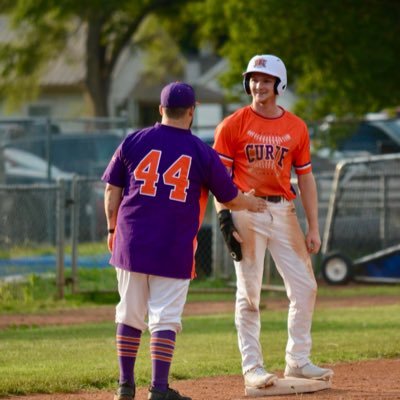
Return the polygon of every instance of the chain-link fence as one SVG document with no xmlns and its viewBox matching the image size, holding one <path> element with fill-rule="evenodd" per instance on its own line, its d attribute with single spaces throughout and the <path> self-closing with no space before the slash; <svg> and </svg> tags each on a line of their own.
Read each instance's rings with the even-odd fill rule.
<svg viewBox="0 0 400 400">
<path fill-rule="evenodd" d="M 64 285 L 64 231 L 65 193 L 64 182 L 51 185 L 0 185 L 0 297 L 2 302 L 6 301 L 8 296 L 20 298 L 23 302 L 30 294 L 26 287 L 20 290 L 17 283 L 29 276 L 34 275 L 47 276 L 51 279 L 44 280 L 45 284 L 44 292 L 62 297 Z M 5 281 L 8 287 L 3 286 Z"/>
<path fill-rule="evenodd" d="M 65 283 L 72 293 L 79 291 L 113 290 L 115 286 L 114 270 L 108 265 L 109 255 L 106 242 L 106 224 L 103 201 L 104 185 L 100 180 L 101 175 L 115 150 L 127 132 L 127 120 L 119 118 L 55 119 L 28 118 L 0 120 L 0 183 L 3 189 L 0 193 L 0 204 L 2 215 L 0 237 L 0 274 L 8 279 L 42 273 L 54 274 L 58 296 L 62 296 Z M 198 246 L 195 258 L 199 278 L 215 277 L 234 278 L 233 265 L 222 238 L 211 198 L 198 237 Z M 320 193 L 323 197 L 327 192 L 328 182 L 322 179 Z M 325 217 L 324 201 L 322 201 L 320 215 L 321 227 Z M 299 218 L 304 221 L 303 210 L 299 207 Z"/>
<path fill-rule="evenodd" d="M 70 292 L 115 290 L 115 273 L 108 263 L 109 257 L 106 240 L 106 224 L 103 201 L 104 185 L 100 180 L 101 175 L 115 150 L 127 132 L 127 124 L 125 119 L 28 119 L 0 120 L 0 275 L 1 279 L 11 281 L 34 274 L 52 274 L 53 291 L 61 297 L 67 287 Z M 320 231 L 324 233 L 324 253 L 338 248 L 355 258 L 399 243 L 399 164 L 398 155 L 366 159 L 362 162 L 345 162 L 336 173 L 333 187 L 333 173 L 315 173 L 319 198 L 319 217 Z M 228 253 L 220 231 L 212 199 L 210 198 L 204 220 L 198 235 L 198 246 L 195 258 L 199 279 L 209 277 L 234 279 L 233 263 Z M 267 254 L 265 282 L 270 283 L 279 280 L 271 258 Z M 295 203 L 301 226 L 306 229 L 306 222 L 303 208 L 298 197 Z M 319 259 L 315 258 L 314 263 L 318 268 Z M 296 180 L 292 185 L 297 189 Z"/>
<path fill-rule="evenodd" d="M 2 210 L 0 245 L 1 247 L 0 276 L 9 280 L 34 274 L 50 274 L 57 296 L 64 296 L 65 284 L 71 294 L 81 291 L 106 291 L 115 289 L 115 273 L 109 265 L 109 254 L 106 241 L 107 236 L 104 209 L 104 183 L 96 178 L 74 176 L 71 181 L 63 181 L 50 185 L 1 185 L 0 190 L 0 202 Z M 198 247 L 195 257 L 197 273 L 200 279 L 211 277 L 233 279 L 234 275 L 233 263 L 226 249 L 220 230 L 213 204 L 212 196 L 210 196 L 204 220 L 198 235 Z M 320 222 L 322 227 L 326 215 L 329 180 L 325 177 L 317 183 L 326 189 L 320 191 Z M 300 222 L 305 226 L 304 214 L 301 205 L 298 209 Z M 268 270 L 267 280 L 274 276 L 272 263 Z"/>
<path fill-rule="evenodd" d="M 353 259 L 399 244 L 400 238 L 400 154 L 362 157 L 339 163 L 336 169 L 333 189 L 331 195 L 328 218 L 324 234 L 323 253 L 339 250 Z"/>
</svg>

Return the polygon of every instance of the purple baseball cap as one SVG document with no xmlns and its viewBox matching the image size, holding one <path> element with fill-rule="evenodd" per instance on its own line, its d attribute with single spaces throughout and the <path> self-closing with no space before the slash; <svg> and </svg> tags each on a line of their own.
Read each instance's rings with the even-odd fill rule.
<svg viewBox="0 0 400 400">
<path fill-rule="evenodd" d="M 181 82 L 173 82 L 164 87 L 162 90 L 160 98 L 162 107 L 175 108 L 189 108 L 196 105 L 196 101 L 194 89 L 189 85 L 185 83 Z"/>
</svg>

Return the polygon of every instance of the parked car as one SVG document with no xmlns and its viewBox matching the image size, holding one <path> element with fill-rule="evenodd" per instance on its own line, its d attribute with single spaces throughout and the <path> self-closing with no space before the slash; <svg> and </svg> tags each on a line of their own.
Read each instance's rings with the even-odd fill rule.
<svg viewBox="0 0 400 400">
<path fill-rule="evenodd" d="M 1 159 L 2 157 L 3 163 L 1 169 L 4 176 L 3 182 L 7 184 L 20 184 L 45 183 L 54 180 L 64 179 L 65 180 L 72 180 L 73 174 L 61 170 L 52 164 L 49 169 L 47 161 L 31 153 L 19 149 L 8 147 L 3 149 Z"/>
<path fill-rule="evenodd" d="M 353 133 L 340 140 L 337 144 L 337 148 L 334 150 L 326 148 L 318 149 L 317 154 L 323 158 L 329 158 L 335 161 L 362 156 L 396 153 L 400 152 L 400 118 L 394 118 L 392 119 L 366 120 L 361 121 L 356 127 Z M 341 124 L 336 121 L 331 123 L 326 123 L 324 129 L 323 134 L 328 135 L 334 124 Z M 345 130 L 345 124 L 343 123 L 342 129 Z"/>
<path fill-rule="evenodd" d="M 88 176 L 99 177 L 111 158 L 115 150 L 122 140 L 120 136 L 108 133 L 75 134 L 63 134 L 65 133 L 52 136 L 50 141 L 45 137 L 26 137 L 14 140 L 5 145 L 5 148 L 11 147 L 17 149 L 33 154 L 47 161 L 51 164 L 63 171 L 83 176 Z"/>
<path fill-rule="evenodd" d="M 362 151 L 373 155 L 378 154 L 396 153 L 400 151 L 400 119 L 386 119 L 388 120 L 366 121 L 362 121 L 357 129 L 351 137 L 343 141 L 339 146 L 339 150 L 345 153 Z"/>
</svg>

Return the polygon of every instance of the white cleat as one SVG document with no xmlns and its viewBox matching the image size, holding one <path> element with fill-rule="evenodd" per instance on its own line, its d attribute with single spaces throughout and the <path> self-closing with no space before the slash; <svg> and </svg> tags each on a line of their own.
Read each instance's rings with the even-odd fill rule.
<svg viewBox="0 0 400 400">
<path fill-rule="evenodd" d="M 245 386 L 252 388 L 262 388 L 270 386 L 274 384 L 278 379 L 276 375 L 267 372 L 264 368 L 259 366 L 247 371 L 244 375 Z"/>
<path fill-rule="evenodd" d="M 311 363 L 309 363 L 300 368 L 292 367 L 286 365 L 284 376 L 289 378 L 290 377 L 307 379 L 320 380 L 330 380 L 334 373 L 333 370 L 326 368 L 322 368 L 315 365 Z"/>
</svg>

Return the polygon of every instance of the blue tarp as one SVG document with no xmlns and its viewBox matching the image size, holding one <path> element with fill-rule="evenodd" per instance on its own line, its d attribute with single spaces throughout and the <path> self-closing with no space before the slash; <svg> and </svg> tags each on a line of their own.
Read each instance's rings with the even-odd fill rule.
<svg viewBox="0 0 400 400">
<path fill-rule="evenodd" d="M 26 257 L 21 257 L 9 259 L 0 259 L 0 277 L 4 277 L 10 275 L 21 274 L 42 273 L 55 271 L 56 265 L 57 263 L 55 255 L 42 255 L 44 256 Z M 110 254 L 102 254 L 104 255 L 88 256 L 80 256 L 78 259 L 78 268 L 104 268 L 109 266 Z M 64 263 L 65 268 L 71 268 L 71 256 L 65 256 Z"/>
<path fill-rule="evenodd" d="M 361 264 L 363 271 L 365 271 L 367 276 L 371 277 L 390 278 L 400 278 L 400 252 L 396 253 Z"/>
</svg>

